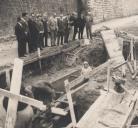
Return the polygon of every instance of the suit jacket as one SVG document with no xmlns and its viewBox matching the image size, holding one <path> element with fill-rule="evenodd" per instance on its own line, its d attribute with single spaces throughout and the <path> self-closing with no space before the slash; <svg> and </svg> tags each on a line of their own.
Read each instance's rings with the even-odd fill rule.
<svg viewBox="0 0 138 128">
<path fill-rule="evenodd" d="M 86 19 L 84 18 L 80 18 L 82 17 L 78 18 L 78 24 L 79 28 L 84 28 L 86 23 Z"/>
<path fill-rule="evenodd" d="M 71 30 L 71 24 L 70 19 L 66 17 L 64 20 L 65 31 L 70 30 Z"/>
<path fill-rule="evenodd" d="M 64 32 L 65 30 L 65 23 L 63 19 L 59 18 L 57 22 L 58 28 L 58 32 Z"/>
<path fill-rule="evenodd" d="M 24 31 L 26 34 L 26 36 L 29 31 L 28 25 L 27 21 L 22 18 L 21 19 L 21 23 L 23 27 Z"/>
<path fill-rule="evenodd" d="M 37 33 L 36 22 L 30 19 L 28 21 L 29 34 L 32 41 L 36 40 L 38 32 Z"/>
<path fill-rule="evenodd" d="M 21 42 L 25 41 L 26 43 L 27 39 L 27 35 L 25 33 L 24 28 L 22 24 L 23 23 L 17 22 L 16 26 L 15 27 L 15 34 L 18 41 Z"/>
<path fill-rule="evenodd" d="M 44 33 L 45 34 L 49 33 L 48 32 L 48 21 L 47 20 L 43 20 Z"/>
</svg>

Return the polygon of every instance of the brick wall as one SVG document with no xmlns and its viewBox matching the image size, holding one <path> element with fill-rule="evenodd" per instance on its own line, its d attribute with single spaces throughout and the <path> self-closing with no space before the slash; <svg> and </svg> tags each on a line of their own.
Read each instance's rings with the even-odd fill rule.
<svg viewBox="0 0 138 128">
<path fill-rule="evenodd" d="M 100 22 L 116 18 L 127 16 L 138 14 L 138 0 L 86 0 L 88 1 L 88 5 L 89 9 L 92 13 L 94 17 L 94 21 L 97 23 L 98 22 Z"/>
</svg>

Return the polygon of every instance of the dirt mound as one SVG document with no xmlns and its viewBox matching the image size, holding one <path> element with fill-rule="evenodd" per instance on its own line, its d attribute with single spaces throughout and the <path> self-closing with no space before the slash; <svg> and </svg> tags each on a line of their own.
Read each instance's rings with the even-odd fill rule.
<svg viewBox="0 0 138 128">
<path fill-rule="evenodd" d="M 101 38 L 94 38 L 92 42 L 91 42 L 92 44 L 88 46 L 83 50 L 81 52 L 79 55 L 80 62 L 83 62 L 84 60 L 89 62 L 89 64 L 95 67 L 98 66 L 103 63 L 107 60 L 107 53 L 105 47 Z"/>
</svg>

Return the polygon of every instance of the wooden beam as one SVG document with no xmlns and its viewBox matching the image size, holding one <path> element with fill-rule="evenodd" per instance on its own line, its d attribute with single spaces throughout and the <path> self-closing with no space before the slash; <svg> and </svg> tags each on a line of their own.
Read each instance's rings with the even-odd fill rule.
<svg viewBox="0 0 138 128">
<path fill-rule="evenodd" d="M 11 83 L 10 76 L 10 70 L 6 70 L 6 82 L 8 87 L 10 87 L 10 81 Z"/>
<path fill-rule="evenodd" d="M 12 93 L 12 92 L 2 89 L 0 89 L 0 95 L 3 96 L 7 97 L 11 99 L 15 99 L 19 101 L 27 104 L 37 108 L 41 110 L 41 109 L 45 107 L 46 108 L 44 104 L 43 106 L 43 102 L 30 98 L 22 95 Z"/>
<path fill-rule="evenodd" d="M 77 127 L 76 126 L 76 119 L 74 110 L 74 106 L 73 103 L 70 89 L 69 85 L 70 85 L 68 80 L 66 80 L 65 82 L 64 80 L 66 92 L 67 93 L 67 97 L 69 105 L 71 118 L 73 126 L 73 128 Z"/>
<path fill-rule="evenodd" d="M 109 64 L 107 68 L 107 83 L 108 91 L 109 93 L 110 85 L 110 76 L 111 78 L 110 74 L 111 76 L 110 64 L 110 60 L 108 60 L 109 62 Z"/>
<path fill-rule="evenodd" d="M 16 94 L 19 94 L 20 92 L 21 85 L 22 75 L 23 65 L 23 61 L 20 59 L 16 59 L 15 58 L 13 71 L 12 78 L 10 91 Z M 15 99 L 9 99 L 7 113 L 5 125 L 5 128 L 14 128 L 16 121 L 17 111 L 18 101 Z"/>
<path fill-rule="evenodd" d="M 0 89 L 0 95 L 3 96 L 13 99 L 15 99 L 21 102 L 25 103 L 34 107 L 41 110 L 46 110 L 46 105 L 43 104 L 43 102 L 30 98 L 22 95 L 13 94 L 13 93 L 3 89 Z M 63 109 L 52 107 L 52 113 L 64 116 L 67 115 L 67 112 Z"/>
</svg>

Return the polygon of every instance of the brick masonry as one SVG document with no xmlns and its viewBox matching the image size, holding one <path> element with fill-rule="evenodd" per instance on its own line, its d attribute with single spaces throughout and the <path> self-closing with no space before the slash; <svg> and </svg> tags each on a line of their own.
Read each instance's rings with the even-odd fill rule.
<svg viewBox="0 0 138 128">
<path fill-rule="evenodd" d="M 134 15 L 138 14 L 138 0 L 87 0 L 89 10 L 91 11 L 93 16 L 94 16 L 94 19 L 95 23 L 104 21 L 116 18 L 118 18 L 126 16 Z"/>
<path fill-rule="evenodd" d="M 63 13 L 71 12 L 77 9 L 76 2 L 78 0 L 0 0 L 0 36 L 2 36 L 13 33 L 13 29 L 16 22 L 16 17 L 20 15 L 22 11 L 26 11 L 31 12 L 35 11 L 40 12 L 48 12 L 50 15 L 51 13 L 49 12 L 56 12 L 58 15 L 62 9 L 63 11 Z M 112 19 L 127 16 L 138 14 L 138 0 L 82 0 L 83 3 L 88 3 L 88 7 L 92 13 L 94 17 L 94 22 L 96 23 Z"/>
</svg>

